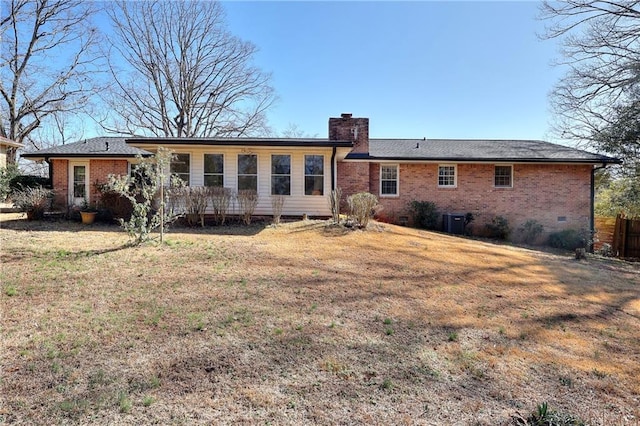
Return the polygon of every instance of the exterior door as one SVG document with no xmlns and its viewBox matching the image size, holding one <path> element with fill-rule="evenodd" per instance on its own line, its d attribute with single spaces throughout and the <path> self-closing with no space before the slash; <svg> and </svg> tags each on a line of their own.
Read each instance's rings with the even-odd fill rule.
<svg viewBox="0 0 640 426">
<path fill-rule="evenodd" d="M 69 167 L 69 200 L 71 205 L 81 205 L 85 199 L 90 203 L 89 180 L 89 168 L 88 163 L 70 162 Z"/>
</svg>

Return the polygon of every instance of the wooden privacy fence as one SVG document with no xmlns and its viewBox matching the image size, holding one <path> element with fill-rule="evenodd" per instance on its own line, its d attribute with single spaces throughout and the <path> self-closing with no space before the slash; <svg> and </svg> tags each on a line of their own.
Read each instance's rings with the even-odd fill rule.
<svg viewBox="0 0 640 426">
<path fill-rule="evenodd" d="M 640 258 L 640 220 L 623 218 L 620 214 L 616 217 L 612 248 L 614 256 L 624 258 Z"/>
</svg>

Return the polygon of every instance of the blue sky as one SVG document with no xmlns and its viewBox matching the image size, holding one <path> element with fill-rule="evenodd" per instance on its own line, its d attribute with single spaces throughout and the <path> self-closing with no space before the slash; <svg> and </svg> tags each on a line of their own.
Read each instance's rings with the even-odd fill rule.
<svg viewBox="0 0 640 426">
<path fill-rule="evenodd" d="M 538 37 L 544 30 L 545 23 L 537 20 L 538 3 L 528 1 L 496 2 L 239 2 L 224 2 L 229 27 L 234 34 L 257 45 L 260 49 L 254 64 L 273 74 L 273 85 L 280 99 L 268 115 L 273 129 L 282 130 L 292 123 L 312 136 L 327 137 L 327 118 L 346 112 L 370 119 L 371 137 L 445 138 L 552 139 L 548 133 L 551 119 L 547 95 L 564 72 L 551 64 L 559 55 L 556 41 L 541 41 Z"/>
</svg>

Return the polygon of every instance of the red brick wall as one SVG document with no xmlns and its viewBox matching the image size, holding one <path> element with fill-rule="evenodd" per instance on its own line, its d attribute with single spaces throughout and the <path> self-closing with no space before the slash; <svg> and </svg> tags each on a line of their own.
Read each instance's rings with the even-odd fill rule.
<svg viewBox="0 0 640 426">
<path fill-rule="evenodd" d="M 99 195 L 95 183 L 106 183 L 109 174 L 127 174 L 128 168 L 128 161 L 123 159 L 121 160 L 89 160 L 90 195 L 91 203 L 99 199 Z M 60 159 L 52 159 L 51 164 L 53 175 L 53 188 L 55 192 L 55 203 L 57 207 L 62 208 L 67 206 L 69 193 L 69 161 Z"/>
<path fill-rule="evenodd" d="M 370 181 L 369 170 L 377 165 L 362 162 L 338 162 L 337 167 L 337 186 L 342 189 L 343 198 L 345 199 L 350 195 L 361 192 L 368 192 L 377 193 L 378 189 L 374 187 L 370 187 Z"/>
<path fill-rule="evenodd" d="M 378 196 L 383 207 L 380 215 L 393 222 L 399 222 L 401 216 L 410 216 L 407 205 L 412 200 L 433 201 L 441 213 L 473 213 L 476 218 L 473 224 L 474 233 L 480 234 L 495 215 L 501 215 L 507 218 L 514 233 L 514 239 L 518 239 L 517 228 L 529 219 L 535 219 L 544 226 L 545 234 L 567 228 L 588 228 L 590 211 L 590 165 L 513 165 L 513 188 L 494 188 L 494 164 L 457 164 L 457 188 L 438 188 L 437 183 L 438 164 L 400 164 L 399 197 L 379 197 L 379 164 L 372 164 L 368 176 L 370 192 Z M 364 174 L 358 170 L 356 176 L 343 176 L 354 170 L 339 163 L 338 168 L 338 186 L 353 182 L 361 184 Z M 558 221 L 558 217 L 566 217 L 566 222 Z"/>
<path fill-rule="evenodd" d="M 107 183 L 109 174 L 118 175 L 126 175 L 128 172 L 128 164 L 127 160 L 90 160 L 89 171 L 91 181 L 90 184 L 90 197 L 92 202 L 99 200 L 99 193 L 97 190 L 96 184 Z"/>
<path fill-rule="evenodd" d="M 54 192 L 54 209 L 66 209 L 68 202 L 68 168 L 68 160 L 52 159 L 50 165 L 52 172 L 52 184 Z"/>
<path fill-rule="evenodd" d="M 354 146 L 351 152 L 356 153 L 368 153 L 369 149 L 369 118 L 354 118 L 349 114 L 342 114 L 341 118 L 329 118 L 329 140 L 345 140 L 354 142 Z"/>
</svg>

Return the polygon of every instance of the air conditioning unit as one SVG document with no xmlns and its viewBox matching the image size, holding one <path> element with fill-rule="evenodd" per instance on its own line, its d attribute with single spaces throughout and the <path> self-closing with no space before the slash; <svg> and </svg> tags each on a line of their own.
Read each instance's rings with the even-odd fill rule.
<svg viewBox="0 0 640 426">
<path fill-rule="evenodd" d="M 463 214 L 448 213 L 443 215 L 443 231 L 452 234 L 463 235 L 464 231 L 464 221 L 465 215 Z"/>
</svg>

